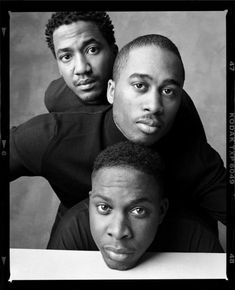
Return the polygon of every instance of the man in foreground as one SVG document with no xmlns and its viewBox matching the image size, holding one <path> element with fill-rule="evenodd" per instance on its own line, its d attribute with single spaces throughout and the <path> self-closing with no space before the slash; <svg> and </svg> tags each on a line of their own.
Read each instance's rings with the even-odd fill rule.
<svg viewBox="0 0 235 290">
<path fill-rule="evenodd" d="M 176 218 L 177 222 L 171 216 L 164 225 L 159 227 L 168 209 L 168 201 L 164 191 L 164 185 L 166 181 L 164 177 L 164 165 L 159 155 L 148 147 L 126 141 L 118 143 L 107 148 L 98 155 L 95 161 L 91 177 L 92 183 L 92 188 L 89 194 L 89 198 L 79 203 L 66 212 L 48 246 L 49 249 L 75 250 L 100 250 L 108 266 L 115 269 L 124 270 L 133 266 L 145 251 L 186 252 L 223 252 L 216 236 L 207 228 L 201 222 L 199 218 L 185 215 Z M 175 226 L 187 228 L 187 235 L 181 234 L 179 230 L 175 232 Z"/>
<path fill-rule="evenodd" d="M 157 232 L 158 227 L 165 215 L 168 207 L 168 200 L 164 197 L 163 188 L 162 167 L 160 158 L 156 152 L 152 152 L 135 144 L 127 143 L 109 148 L 102 152 L 96 160 L 92 174 L 92 189 L 90 193 L 89 204 L 89 214 L 91 233 L 94 240 L 97 246 L 101 252 L 106 263 L 111 268 L 121 270 L 125 270 L 133 267 L 152 243 Z"/>
<path fill-rule="evenodd" d="M 113 269 L 122 270 L 126 270 L 134 267 L 140 258 L 150 246 L 156 235 L 158 226 L 162 221 L 166 213 L 168 206 L 168 200 L 164 197 L 163 188 L 163 166 L 160 158 L 158 154 L 148 148 L 129 142 L 123 142 L 107 148 L 99 154 L 95 161 L 91 179 L 92 179 L 92 188 L 89 194 L 89 217 L 91 234 L 97 247 L 100 251 L 106 264 Z M 65 242 L 68 237 L 65 234 Z M 79 243 L 86 243 L 84 240 Z M 59 235 L 61 231 L 56 231 Z"/>
</svg>

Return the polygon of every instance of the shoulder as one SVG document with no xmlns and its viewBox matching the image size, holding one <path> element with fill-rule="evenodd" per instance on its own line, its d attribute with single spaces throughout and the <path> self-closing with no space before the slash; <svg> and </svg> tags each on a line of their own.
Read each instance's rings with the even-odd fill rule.
<svg viewBox="0 0 235 290">
<path fill-rule="evenodd" d="M 65 214 L 63 218 L 63 221 L 66 222 L 73 219 L 79 220 L 79 217 L 82 215 L 86 215 L 88 214 L 89 204 L 89 199 L 87 198 L 76 204 L 68 210 Z"/>
<path fill-rule="evenodd" d="M 41 175 L 41 170 L 42 160 L 45 153 L 51 141 L 56 134 L 56 122 L 54 118 L 51 114 L 46 114 L 37 116 L 22 124 L 18 126 L 12 127 L 10 134 L 10 162 L 11 178 L 17 178 L 23 175 Z"/>
<path fill-rule="evenodd" d="M 89 229 L 89 214 L 88 199 L 85 199 L 74 206 L 67 211 L 61 220 L 57 227 L 55 235 L 55 239 L 66 239 L 66 241 L 82 241 L 86 235 L 86 233 Z"/>
<path fill-rule="evenodd" d="M 55 117 L 53 118 L 59 119 L 70 120 L 74 120 L 82 118 L 98 118 L 103 115 L 107 113 L 106 112 L 110 110 L 112 106 L 110 105 L 102 105 L 98 106 L 94 106 L 88 107 L 90 106 L 84 106 L 84 108 L 81 108 L 79 112 L 59 112 L 49 113 Z"/>
<path fill-rule="evenodd" d="M 181 104 L 175 120 L 175 122 L 173 126 L 174 130 L 178 136 L 180 136 L 186 143 L 197 140 L 207 141 L 205 131 L 201 120 L 198 112 L 192 100 L 188 94 L 184 91 L 183 91 Z"/>
<path fill-rule="evenodd" d="M 61 92 L 61 90 L 65 89 L 66 85 L 66 84 L 63 78 L 61 77 L 59 78 L 54 80 L 49 84 L 47 89 L 45 93 L 45 96 L 49 97 L 50 96 L 59 93 L 57 92 Z"/>
<path fill-rule="evenodd" d="M 80 236 L 81 229 L 88 228 L 89 228 L 89 214 L 88 199 L 85 199 L 75 205 L 66 212 L 61 220 L 58 225 L 55 236 Z"/>
<path fill-rule="evenodd" d="M 58 128 L 70 129 L 75 130 L 82 130 L 78 132 L 82 132 L 85 128 L 86 131 L 88 127 L 92 128 L 92 127 L 96 128 L 102 123 L 107 112 L 111 110 L 111 106 L 102 106 L 96 110 L 88 110 L 85 108 L 79 112 L 71 112 L 51 113 L 56 122 L 59 127 Z"/>
<path fill-rule="evenodd" d="M 39 126 L 43 124 L 47 124 L 52 122 L 54 121 L 54 117 L 53 114 L 47 113 L 43 114 L 37 115 L 22 123 L 16 126 L 15 125 L 11 128 L 24 127 L 30 127 L 31 125 L 34 126 Z"/>
<path fill-rule="evenodd" d="M 87 248 L 86 242 L 87 238 L 87 234 L 89 237 L 89 225 L 88 204 L 88 200 L 84 200 L 77 204 L 72 208 L 68 210 L 60 221 L 58 225 L 49 242 L 48 247 L 49 249 L 80 250 L 86 250 Z M 87 233 L 88 230 L 88 235 Z"/>
<path fill-rule="evenodd" d="M 29 140 L 42 137 L 42 136 L 46 136 L 49 138 L 53 136 L 55 132 L 56 124 L 56 120 L 53 115 L 54 114 L 43 114 L 34 117 L 27 121 L 17 126 L 13 126 L 11 129 L 11 135 L 15 138 L 21 138 L 27 137 L 27 140 Z"/>
<path fill-rule="evenodd" d="M 78 250 L 98 250 L 98 249 L 93 239 L 90 231 L 89 220 L 88 199 L 85 199 L 67 211 L 60 222 L 47 248 L 55 249 Z"/>
<path fill-rule="evenodd" d="M 211 227 L 207 222 L 205 218 L 200 217 L 199 215 L 192 212 L 186 210 L 186 212 L 177 212 L 173 215 L 169 215 L 163 222 L 159 229 L 158 235 L 153 244 L 152 249 L 153 250 L 172 252 L 223 252 L 222 248 L 219 243 L 218 237 Z"/>
</svg>

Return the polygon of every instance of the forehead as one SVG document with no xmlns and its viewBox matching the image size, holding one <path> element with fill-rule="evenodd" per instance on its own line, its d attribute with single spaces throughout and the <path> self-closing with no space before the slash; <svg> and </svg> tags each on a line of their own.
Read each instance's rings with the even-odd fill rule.
<svg viewBox="0 0 235 290">
<path fill-rule="evenodd" d="M 131 199 L 134 198 L 147 197 L 151 199 L 155 199 L 155 197 L 159 195 L 156 193 L 160 190 L 159 185 L 154 177 L 135 169 L 131 167 L 115 166 L 117 167 L 101 168 L 95 173 L 92 178 L 92 191 L 101 193 L 106 195 L 111 198 L 111 197 L 120 196 Z"/>
<path fill-rule="evenodd" d="M 182 81 L 182 65 L 177 55 L 170 51 L 159 47 L 154 45 L 149 45 L 147 46 L 139 47 L 131 49 L 123 66 L 123 73 L 129 75 L 135 73 L 146 74 L 150 75 L 154 77 L 161 75 L 162 77 L 171 78 L 177 79 Z"/>
<path fill-rule="evenodd" d="M 88 39 L 92 38 L 98 41 L 106 42 L 104 41 L 106 41 L 102 35 L 98 27 L 94 22 L 86 21 L 80 21 L 80 20 L 67 25 L 62 25 L 55 30 L 53 34 L 53 38 L 54 46 L 62 45 L 67 42 L 71 40 L 75 40 L 82 42 L 87 40 Z"/>
</svg>

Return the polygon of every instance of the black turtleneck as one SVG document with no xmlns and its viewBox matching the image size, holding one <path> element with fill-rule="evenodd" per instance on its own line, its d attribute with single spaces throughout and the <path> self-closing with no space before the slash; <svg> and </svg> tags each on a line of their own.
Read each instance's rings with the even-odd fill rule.
<svg viewBox="0 0 235 290">
<path fill-rule="evenodd" d="M 68 208 L 87 197 L 91 186 L 90 177 L 94 160 L 105 147 L 126 139 L 115 125 L 112 116 L 112 106 L 108 106 L 94 112 L 86 111 L 82 112 L 45 114 L 34 118 L 27 122 L 11 130 L 11 140 L 10 169 L 11 179 L 15 179 L 21 176 L 42 176 L 46 178 L 64 206 Z M 190 124 L 190 120 L 181 119 L 180 112 L 169 134 L 154 146 L 162 156 L 166 164 L 166 188 L 170 201 L 170 208 L 179 207 L 193 207 L 224 223 L 226 222 L 226 200 L 225 169 L 222 161 L 217 152 L 215 152 Z"/>
<path fill-rule="evenodd" d="M 55 112 L 78 112 L 82 110 L 83 111 L 85 106 L 89 111 L 93 111 L 97 110 L 96 106 L 104 105 L 108 105 L 107 99 L 105 95 L 100 96 L 99 99 L 100 100 L 99 105 L 89 104 L 83 102 L 66 84 L 63 78 L 62 77 L 60 78 L 55 80 L 50 83 L 45 93 L 44 100 L 45 105 L 47 109 L 50 113 Z"/>
</svg>

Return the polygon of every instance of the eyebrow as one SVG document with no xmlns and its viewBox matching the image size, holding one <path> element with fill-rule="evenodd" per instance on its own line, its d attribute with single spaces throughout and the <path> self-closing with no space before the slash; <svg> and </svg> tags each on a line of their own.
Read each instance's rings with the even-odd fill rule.
<svg viewBox="0 0 235 290">
<path fill-rule="evenodd" d="M 85 40 L 82 44 L 82 45 L 80 49 L 82 49 L 88 45 L 92 43 L 96 43 L 97 44 L 102 45 L 102 43 L 94 38 L 92 38 Z M 64 47 L 66 48 L 62 48 L 58 49 L 57 54 L 56 52 L 57 56 L 61 53 L 68 52 L 73 52 L 73 49 L 69 47 Z"/>
<path fill-rule="evenodd" d="M 129 206 L 134 205 L 140 203 L 151 203 L 152 205 L 152 201 L 148 198 L 146 197 L 143 197 L 135 199 L 129 201 L 128 207 Z M 101 195 L 103 194 L 96 193 L 90 197 L 95 198 L 99 198 L 103 199 L 107 202 L 110 202 L 111 204 L 112 200 L 108 197 Z"/>
<path fill-rule="evenodd" d="M 140 203 L 151 203 L 152 204 L 153 203 L 150 199 L 146 197 L 144 197 L 140 198 L 134 199 L 130 201 L 129 205 L 134 205 Z"/>
<path fill-rule="evenodd" d="M 134 73 L 130 75 L 129 78 L 129 79 L 136 78 L 140 78 L 152 80 L 154 79 L 149 75 L 147 74 L 136 73 Z"/>
<path fill-rule="evenodd" d="M 137 73 L 133 73 L 133 74 L 129 76 L 129 79 L 136 78 L 149 79 L 147 80 L 153 81 L 153 79 L 150 75 L 146 74 Z M 168 85 L 171 84 L 175 85 L 179 87 L 181 87 L 180 82 L 175 79 L 170 78 L 165 80 L 164 80 L 162 84 L 162 86 Z"/>
<path fill-rule="evenodd" d="M 103 199 L 108 202 L 111 202 L 111 199 L 98 193 L 95 193 L 90 196 L 93 198 L 99 198 Z"/>
<path fill-rule="evenodd" d="M 166 79 L 165 81 L 164 79 L 162 86 L 168 85 L 169 84 L 173 84 L 179 87 L 182 87 L 182 85 L 180 85 L 180 82 L 174 79 Z"/>
<path fill-rule="evenodd" d="M 70 48 L 60 48 L 62 49 L 58 49 L 57 53 L 56 51 L 57 56 L 61 53 L 67 52 L 71 52 L 74 51 Z"/>
</svg>

